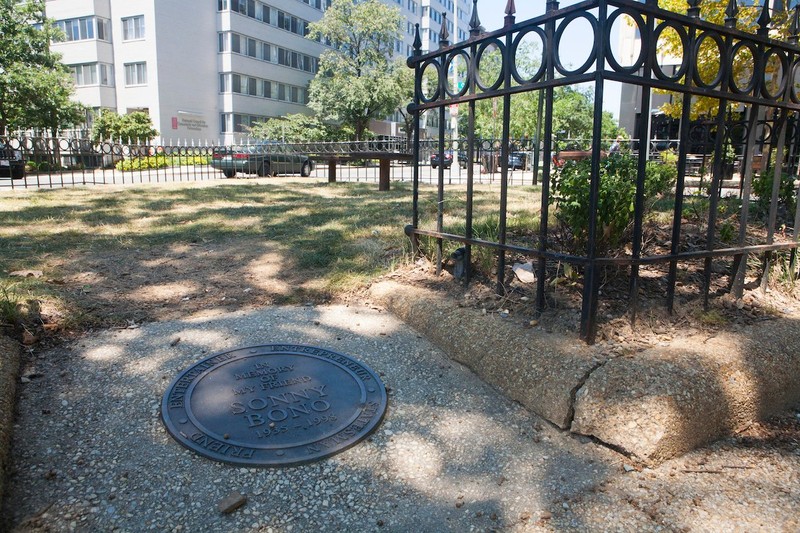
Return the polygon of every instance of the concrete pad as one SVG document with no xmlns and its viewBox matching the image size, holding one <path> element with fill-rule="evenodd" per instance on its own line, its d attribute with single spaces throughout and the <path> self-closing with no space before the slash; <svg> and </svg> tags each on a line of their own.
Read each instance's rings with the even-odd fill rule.
<svg viewBox="0 0 800 533">
<path fill-rule="evenodd" d="M 619 473 L 621 456 L 586 439 L 576 439 L 543 422 L 447 357 L 421 336 L 387 312 L 363 305 L 277 307 L 146 324 L 136 328 L 98 332 L 33 356 L 40 376 L 20 386 L 19 417 L 15 425 L 13 469 L 0 530 L 17 531 L 395 531 L 521 531 L 544 515 L 551 522 L 579 529 L 582 518 L 571 516 L 565 503 L 579 500 Z M 181 446 L 168 434 L 160 417 L 161 397 L 172 379 L 182 370 L 216 352 L 268 343 L 295 343 L 324 347 L 358 358 L 379 374 L 387 387 L 390 407 L 377 431 L 359 444 L 324 460 L 288 468 L 251 468 L 211 461 Z M 232 493 L 246 496 L 246 503 L 226 514 Z M 637 530 L 647 530 L 647 518 L 630 513 Z"/>
</svg>

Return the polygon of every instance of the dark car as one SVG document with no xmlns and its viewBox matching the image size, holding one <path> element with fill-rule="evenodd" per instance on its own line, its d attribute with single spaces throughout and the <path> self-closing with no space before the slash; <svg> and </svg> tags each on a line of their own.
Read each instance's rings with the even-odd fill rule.
<svg viewBox="0 0 800 533">
<path fill-rule="evenodd" d="M 237 172 L 247 174 L 255 174 L 259 176 L 274 176 L 280 174 L 294 174 L 299 173 L 304 177 L 309 176 L 313 168 L 313 162 L 307 155 L 296 153 L 289 149 L 283 144 L 273 141 L 266 141 L 253 144 L 215 148 L 212 154 L 211 166 L 220 169 L 226 177 L 231 178 L 235 176 Z"/>
<path fill-rule="evenodd" d="M 21 179 L 25 177 L 25 161 L 21 151 L 12 147 L 7 143 L 0 141 L 0 177 L 8 177 L 12 179 Z"/>
<path fill-rule="evenodd" d="M 524 152 L 513 152 L 509 154 L 508 168 L 512 170 L 517 170 L 515 169 L 523 170 L 527 170 L 527 154 Z"/>
<path fill-rule="evenodd" d="M 453 151 L 444 151 L 444 159 L 442 165 L 446 169 L 450 168 L 453 162 Z M 439 152 L 434 152 L 431 156 L 430 160 L 431 162 L 431 167 L 435 169 L 439 166 Z"/>
</svg>

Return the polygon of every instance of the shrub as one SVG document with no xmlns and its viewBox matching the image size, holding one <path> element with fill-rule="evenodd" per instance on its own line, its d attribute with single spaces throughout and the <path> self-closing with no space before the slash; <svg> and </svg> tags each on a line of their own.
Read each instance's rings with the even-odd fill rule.
<svg viewBox="0 0 800 533">
<path fill-rule="evenodd" d="M 770 166 L 765 172 L 753 176 L 752 183 L 752 191 L 757 197 L 753 205 L 756 214 L 760 216 L 766 216 L 769 212 L 772 192 L 774 173 L 774 167 Z M 793 222 L 796 206 L 796 189 L 794 183 L 794 176 L 785 173 L 781 175 L 778 196 L 778 211 L 779 215 L 778 226 L 783 222 Z"/>
<path fill-rule="evenodd" d="M 601 160 L 597 221 L 599 228 L 597 245 L 600 250 L 617 248 L 634 218 L 637 166 L 637 158 L 629 155 L 615 155 Z M 566 245 L 572 252 L 583 253 L 588 241 L 591 160 L 569 161 L 553 176 L 550 203 L 557 206 L 556 218 L 571 236 L 571 242 Z M 658 197 L 671 189 L 677 177 L 676 167 L 670 163 L 649 162 L 646 167 L 644 191 L 647 211 Z"/>
<path fill-rule="evenodd" d="M 122 171 L 127 171 L 146 170 L 164 168 L 169 166 L 169 164 L 166 156 L 162 155 L 158 155 L 154 156 L 150 156 L 127 159 L 120 161 L 116 164 L 116 169 Z"/>
</svg>

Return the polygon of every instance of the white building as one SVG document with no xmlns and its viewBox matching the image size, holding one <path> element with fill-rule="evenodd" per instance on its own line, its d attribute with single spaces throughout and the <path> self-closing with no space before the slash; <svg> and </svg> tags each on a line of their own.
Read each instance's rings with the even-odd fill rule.
<svg viewBox="0 0 800 533">
<path fill-rule="evenodd" d="M 317 69 L 318 58 L 326 45 L 305 38 L 308 24 L 321 18 L 331 0 L 112 0 L 47 0 L 47 16 L 57 21 L 67 36 L 66 41 L 53 44 L 53 50 L 62 54 L 62 61 L 73 70 L 77 99 L 95 110 L 110 109 L 122 113 L 142 110 L 149 113 L 164 142 L 231 141 L 240 136 L 251 123 L 292 113 L 307 112 L 307 88 Z M 468 0 L 380 0 L 399 8 L 404 19 L 403 38 L 395 43 L 395 54 L 400 57 L 411 55 L 415 23 L 420 23 L 425 49 L 437 48 L 442 13 L 447 9 L 449 31 L 453 42 L 466 39 L 472 1 Z M 389 123 L 376 123 L 374 129 L 379 134 L 397 134 L 397 126 Z M 458 20 L 457 31 L 453 31 L 454 16 Z"/>
</svg>

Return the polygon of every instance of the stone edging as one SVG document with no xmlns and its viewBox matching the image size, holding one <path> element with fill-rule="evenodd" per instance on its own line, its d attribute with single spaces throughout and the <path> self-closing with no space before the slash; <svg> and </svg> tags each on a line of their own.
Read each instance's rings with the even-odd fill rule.
<svg viewBox="0 0 800 533">
<path fill-rule="evenodd" d="M 19 373 L 20 357 L 20 351 L 18 343 L 9 337 L 0 335 L 0 503 L 4 494 L 8 463 L 10 458 L 10 448 L 13 430 L 16 396 L 16 385 Z"/>
<path fill-rule="evenodd" d="M 734 332 L 723 332 L 711 338 L 687 337 L 625 357 L 612 356 L 604 346 L 588 347 L 575 338 L 544 333 L 539 329 L 524 330 L 497 317 L 477 315 L 474 310 L 461 308 L 443 293 L 386 280 L 371 287 L 371 296 L 449 355 L 522 405 L 565 430 L 594 437 L 644 463 L 658 464 L 788 408 L 800 404 L 800 349 L 796 348 L 800 332 L 800 319 L 774 319 Z"/>
</svg>

